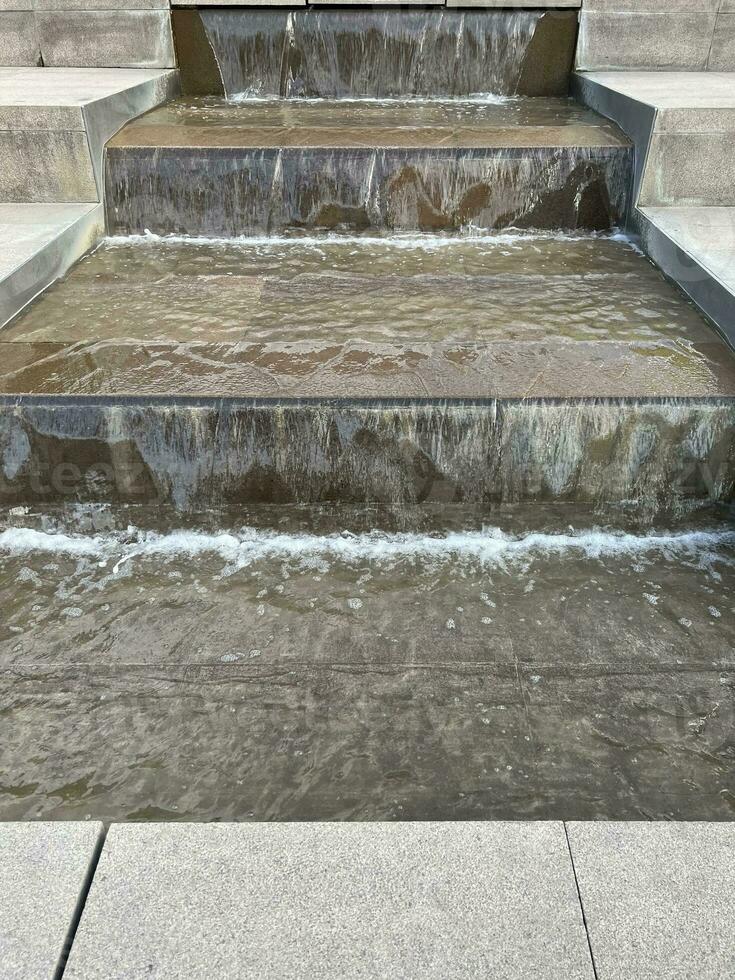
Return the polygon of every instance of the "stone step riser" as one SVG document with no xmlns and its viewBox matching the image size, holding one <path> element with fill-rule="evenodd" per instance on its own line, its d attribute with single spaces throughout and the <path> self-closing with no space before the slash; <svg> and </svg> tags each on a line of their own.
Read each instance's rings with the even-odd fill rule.
<svg viewBox="0 0 735 980">
<path fill-rule="evenodd" d="M 108 228 L 111 234 L 152 233 L 221 236 L 276 234 L 291 229 L 453 232 L 469 225 L 488 230 L 510 227 L 606 229 L 620 222 L 626 213 L 633 155 L 628 147 L 535 147 L 525 149 L 288 149 L 137 147 L 108 147 L 106 159 L 106 196 Z"/>
<path fill-rule="evenodd" d="M 188 513 L 216 507 L 235 511 L 259 503 L 377 502 L 389 504 L 446 503 L 493 505 L 535 501 L 565 501 L 598 505 L 628 501 L 653 514 L 729 501 L 735 480 L 735 404 L 732 400 L 630 401 L 490 401 L 484 404 L 336 403 L 258 403 L 242 400 L 169 401 L 8 399 L 0 417 L 0 501 L 7 506 L 88 503 L 156 504 Z"/>
</svg>

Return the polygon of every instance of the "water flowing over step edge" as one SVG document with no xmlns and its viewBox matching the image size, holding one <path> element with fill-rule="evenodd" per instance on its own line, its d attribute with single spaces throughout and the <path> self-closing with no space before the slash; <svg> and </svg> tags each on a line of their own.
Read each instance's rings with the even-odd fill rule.
<svg viewBox="0 0 735 980">
<path fill-rule="evenodd" d="M 214 507 L 235 511 L 257 503 L 460 503 L 491 506 L 528 501 L 573 501 L 598 506 L 628 502 L 647 513 L 687 511 L 731 501 L 735 484 L 735 399 L 586 400 L 453 402 L 267 401 L 240 400 L 8 397 L 0 398 L 0 506 L 60 503 L 155 503 L 187 513 Z"/>
<path fill-rule="evenodd" d="M 96 248 L 105 247 L 185 245 L 220 246 L 259 250 L 283 248 L 318 248 L 328 249 L 333 246 L 353 246 L 357 248 L 381 248 L 385 249 L 431 251 L 469 245 L 491 249 L 542 242 L 579 242 L 599 240 L 617 242 L 641 255 L 646 256 L 638 242 L 621 228 L 615 227 L 602 231 L 581 231 L 510 228 L 492 233 L 470 224 L 452 234 L 398 232 L 380 235 L 327 232 L 321 235 L 298 233 L 287 235 L 255 235 L 215 236 L 191 234 L 160 234 L 147 229 L 140 233 L 125 235 L 108 235 L 97 244 Z"/>
<path fill-rule="evenodd" d="M 274 9 L 176 11 L 172 19 L 179 46 L 184 91 L 293 97 L 312 96 L 330 97 L 432 95 L 460 96 L 479 91 L 540 96 L 566 94 L 576 35 L 576 11 L 510 10 L 466 11 L 457 10 Z"/>
<path fill-rule="evenodd" d="M 470 224 L 489 230 L 513 227 L 604 230 L 623 222 L 629 206 L 633 159 L 632 147 L 625 145 L 471 149 L 273 148 L 158 146 L 125 145 L 125 131 L 105 150 L 106 224 L 112 234 L 142 233 L 146 228 L 160 234 L 188 234 L 217 237 L 280 234 L 290 229 L 407 232 L 458 232 Z"/>
</svg>

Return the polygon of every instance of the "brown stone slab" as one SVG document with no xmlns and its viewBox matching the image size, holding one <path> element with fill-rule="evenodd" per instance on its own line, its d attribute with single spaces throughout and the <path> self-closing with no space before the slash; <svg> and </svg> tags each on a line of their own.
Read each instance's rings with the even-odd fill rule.
<svg viewBox="0 0 735 980">
<path fill-rule="evenodd" d="M 553 398 L 606 397 L 646 398 L 665 397 L 729 397 L 735 395 L 735 365 L 723 343 L 646 342 L 636 343 L 585 341 L 571 343 L 551 340 L 544 342 L 499 342 L 491 344 L 407 344 L 311 343 L 275 344 L 141 343 L 97 342 L 39 351 L 38 345 L 0 343 L 0 365 L 13 358 L 14 369 L 0 373 L 0 391 L 4 394 L 166 396 L 181 395 L 258 398 Z"/>
<path fill-rule="evenodd" d="M 457 148 L 526 148 L 567 146 L 592 147 L 624 146 L 626 141 L 612 135 L 604 127 L 582 127 L 487 128 L 438 129 L 434 128 L 322 128 L 302 129 L 286 127 L 213 129 L 205 127 L 189 127 L 185 128 L 148 126 L 117 140 L 113 146 L 205 148 L 220 147 L 243 147 L 259 149 L 290 148 Z"/>
<path fill-rule="evenodd" d="M 449 102 L 437 103 L 417 101 L 414 106 L 403 103 L 307 102 L 277 100 L 235 104 L 209 99 L 183 100 L 156 110 L 124 128 L 109 144 L 113 148 L 162 146 L 188 148 L 221 147 L 282 148 L 298 147 L 349 148 L 382 147 L 389 148 L 476 148 L 577 146 L 588 147 L 626 147 L 631 143 L 614 125 L 566 100 L 546 100 L 538 107 L 512 102 L 506 104 Z"/>
</svg>

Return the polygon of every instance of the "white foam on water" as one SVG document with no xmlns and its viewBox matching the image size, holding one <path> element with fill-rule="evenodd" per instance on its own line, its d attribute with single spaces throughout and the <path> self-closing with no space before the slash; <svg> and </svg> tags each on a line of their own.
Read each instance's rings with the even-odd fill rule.
<svg viewBox="0 0 735 980">
<path fill-rule="evenodd" d="M 163 533 L 130 528 L 126 531 L 85 535 L 43 531 L 20 527 L 0 531 L 0 555 L 21 556 L 37 553 L 96 560 L 101 565 L 113 564 L 112 573 L 117 573 L 127 562 L 137 559 L 192 559 L 216 555 L 234 570 L 267 560 L 299 563 L 329 560 L 348 564 L 365 563 L 472 561 L 484 566 L 501 566 L 534 558 L 617 559 L 665 558 L 677 560 L 729 560 L 720 550 L 735 545 L 735 530 L 720 529 L 640 534 L 597 529 L 559 533 L 534 532 L 519 536 L 510 535 L 497 528 L 433 535 L 374 531 L 357 534 L 347 532 L 324 535 L 282 533 L 247 527 L 235 532 L 208 533 L 190 530 L 179 530 Z"/>
<path fill-rule="evenodd" d="M 469 227 L 463 231 L 452 236 L 408 233 L 385 236 L 365 236 L 328 234 L 320 236 L 254 236 L 218 237 L 179 235 L 159 235 L 147 230 L 142 234 L 123 236 L 109 236 L 102 240 L 99 247 L 117 248 L 141 245 L 200 245 L 204 246 L 219 245 L 237 247 L 255 251 L 288 247 L 325 249 L 336 246 L 346 246 L 370 248 L 432 250 L 471 245 L 486 248 L 491 248 L 537 242 L 550 242 L 611 241 L 628 247 L 642 254 L 640 249 L 625 232 L 617 229 L 610 232 L 580 232 L 510 229 L 493 234 Z"/>
<path fill-rule="evenodd" d="M 395 97 L 339 96 L 339 103 L 410 107 L 419 106 L 423 104 L 448 104 L 454 107 L 461 107 L 466 104 L 473 106 L 480 105 L 505 105 L 523 101 L 524 97 L 516 95 L 505 95 L 488 92 L 479 92 L 456 97 L 444 96 L 413 96 Z M 227 103 L 240 105 L 257 104 L 284 104 L 290 107 L 306 105 L 315 105 L 334 104 L 334 98 L 319 97 L 260 95 L 252 89 L 230 94 L 225 98 Z"/>
</svg>

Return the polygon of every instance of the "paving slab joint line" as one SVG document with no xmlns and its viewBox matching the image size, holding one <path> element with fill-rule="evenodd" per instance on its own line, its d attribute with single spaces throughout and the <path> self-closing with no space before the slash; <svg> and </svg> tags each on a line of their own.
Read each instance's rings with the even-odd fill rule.
<svg viewBox="0 0 735 980">
<path fill-rule="evenodd" d="M 586 916 L 582 897 L 576 870 L 571 844 L 568 833 L 567 827 L 567 823 L 563 822 L 564 831 L 565 835 L 576 888 L 584 927 L 587 940 L 592 968 L 595 980 L 599 980 L 591 939 Z"/>
<path fill-rule="evenodd" d="M 104 824 L 101 831 L 84 880 L 59 958 L 52 980 L 62 980 L 75 938 L 80 921 L 83 914 L 87 899 L 107 836 L 108 828 Z"/>
</svg>

